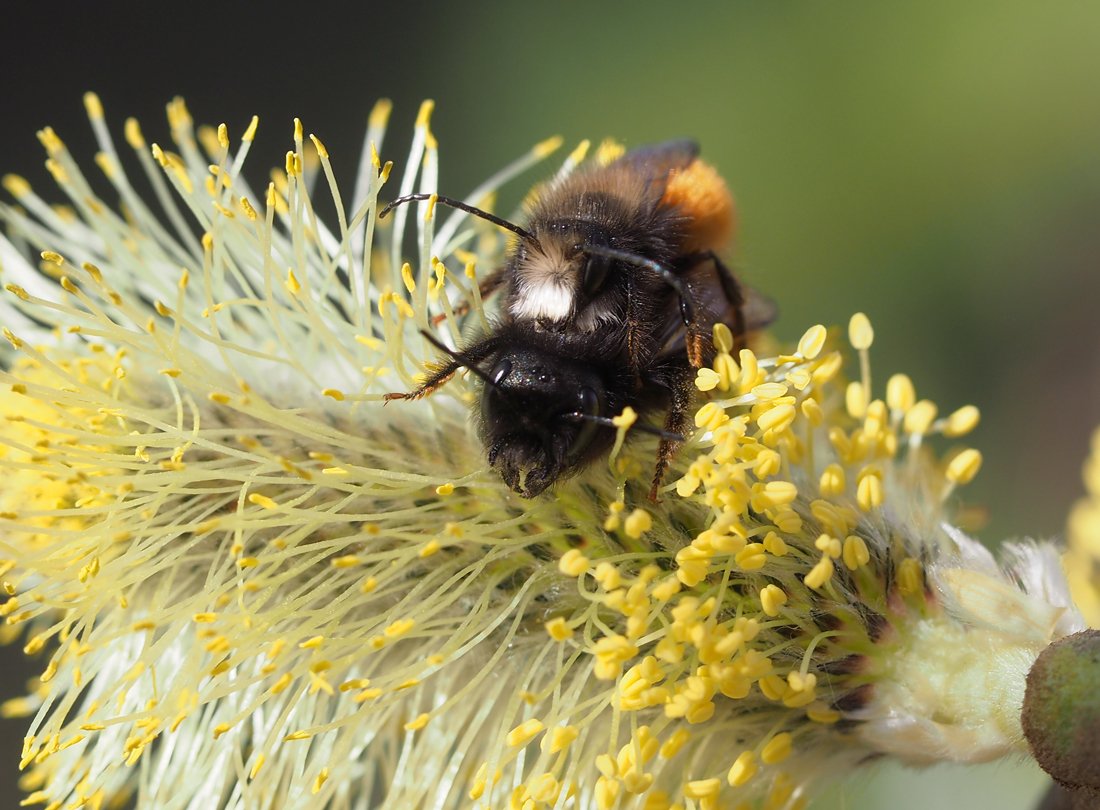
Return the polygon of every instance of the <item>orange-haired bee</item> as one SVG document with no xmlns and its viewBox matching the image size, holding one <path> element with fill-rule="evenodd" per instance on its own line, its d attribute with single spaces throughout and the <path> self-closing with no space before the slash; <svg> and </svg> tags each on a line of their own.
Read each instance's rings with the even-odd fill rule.
<svg viewBox="0 0 1100 810">
<path fill-rule="evenodd" d="M 519 238 L 503 266 L 482 282 L 483 296 L 503 288 L 503 310 L 489 334 L 456 352 L 431 339 L 450 359 L 412 392 L 387 395 L 386 399 L 414 399 L 430 394 L 464 366 L 483 381 L 479 426 L 489 461 L 510 488 L 524 497 L 535 497 L 559 479 L 575 473 L 610 449 L 615 433 L 611 418 L 630 406 L 643 417 L 660 409 L 665 412 L 663 429 L 638 426 L 661 436 L 650 497 L 655 500 L 663 476 L 687 426 L 695 370 L 713 360 L 712 327 L 722 321 L 738 339 L 770 319 L 770 313 L 748 314 L 742 288 L 717 255 L 733 231 L 734 203 L 721 176 L 699 158 L 695 142 L 682 140 L 634 150 L 605 165 L 586 166 L 540 190 L 525 228 L 453 199 L 435 196 L 439 202 L 474 214 L 514 232 Z M 394 206 L 432 195 L 418 194 L 396 199 L 379 214 L 384 217 Z"/>
</svg>

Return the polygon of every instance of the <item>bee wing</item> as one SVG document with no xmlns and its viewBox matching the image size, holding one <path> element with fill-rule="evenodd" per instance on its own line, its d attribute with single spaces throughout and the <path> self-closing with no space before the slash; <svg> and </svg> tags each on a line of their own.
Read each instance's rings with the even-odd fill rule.
<svg viewBox="0 0 1100 810">
<path fill-rule="evenodd" d="M 774 321 L 778 311 L 775 303 L 770 297 L 742 284 L 740 288 L 743 299 L 739 314 L 737 304 L 729 300 L 713 265 L 710 261 L 700 263 L 684 274 L 695 309 L 695 319 L 704 340 L 704 356 L 708 363 L 713 357 L 714 351 L 711 341 L 713 326 L 717 323 L 724 323 L 737 333 L 737 324 L 742 322 L 744 334 L 750 335 L 763 329 Z M 658 341 L 659 349 L 656 356 L 658 361 L 686 353 L 687 326 L 683 323 L 678 300 L 674 295 L 665 314 L 665 327 Z"/>
<path fill-rule="evenodd" d="M 742 294 L 745 300 L 742 306 L 742 316 L 746 333 L 750 335 L 765 328 L 774 322 L 778 316 L 778 307 L 774 299 L 750 287 L 742 286 Z"/>
<path fill-rule="evenodd" d="M 640 147 L 625 154 L 617 162 L 642 171 L 653 178 L 666 175 L 671 171 L 685 168 L 697 158 L 700 150 L 698 143 L 690 139 L 679 139 Z"/>
<path fill-rule="evenodd" d="M 629 152 L 609 166 L 645 178 L 645 197 L 655 204 L 663 197 L 670 172 L 687 168 L 698 157 L 699 147 L 695 141 L 688 139 L 682 139 L 640 147 Z"/>
</svg>

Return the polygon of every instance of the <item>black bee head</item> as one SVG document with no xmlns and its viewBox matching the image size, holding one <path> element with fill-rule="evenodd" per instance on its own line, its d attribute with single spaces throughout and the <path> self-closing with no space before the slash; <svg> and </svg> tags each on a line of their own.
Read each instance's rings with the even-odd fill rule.
<svg viewBox="0 0 1100 810">
<path fill-rule="evenodd" d="M 607 417 L 606 385 L 595 369 L 534 348 L 515 348 L 500 352 L 489 374 L 483 391 L 481 407 L 481 430 L 489 462 L 513 491 L 527 498 L 538 496 L 558 479 L 574 471 L 606 447 L 614 434 L 587 417 Z"/>
</svg>

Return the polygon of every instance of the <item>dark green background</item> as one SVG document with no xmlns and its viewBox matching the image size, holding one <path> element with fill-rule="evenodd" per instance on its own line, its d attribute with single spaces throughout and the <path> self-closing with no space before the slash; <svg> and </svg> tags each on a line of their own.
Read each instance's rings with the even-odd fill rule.
<svg viewBox="0 0 1100 810">
<path fill-rule="evenodd" d="M 742 219 L 736 261 L 747 280 L 780 302 L 779 335 L 793 340 L 812 322 L 843 323 L 854 310 L 867 311 L 876 327 L 874 366 L 880 384 L 895 369 L 910 372 L 919 392 L 949 409 L 971 401 L 983 410 L 983 424 L 972 440 L 985 452 L 986 466 L 967 494 L 991 511 L 985 538 L 1059 535 L 1068 506 L 1081 492 L 1079 473 L 1091 428 L 1100 418 L 1100 91 L 1100 6 L 1095 3 L 974 2 L 792 3 L 749 2 L 305 4 L 291 17 L 259 4 L 170 8 L 122 4 L 18 6 L 5 10 L 0 167 L 46 183 L 34 129 L 52 123 L 80 156 L 92 156 L 79 93 L 97 89 L 117 134 L 124 116 L 139 115 L 149 140 L 166 140 L 162 103 L 176 93 L 186 96 L 198 121 L 225 122 L 238 134 L 253 112 L 263 119 L 252 166 L 281 163 L 294 114 L 323 139 L 342 175 L 351 172 L 368 108 L 379 95 L 397 102 L 387 156 L 400 160 L 420 98 L 436 98 L 444 191 L 460 196 L 491 171 L 551 133 L 568 138 L 615 136 L 632 145 L 686 135 L 696 138 L 733 187 Z M 974 800 L 1005 808 L 1030 807 L 1035 779 L 1003 766 L 967 778 Z M 941 806 L 919 794 L 949 778 L 934 770 L 890 793 L 891 808 L 954 806 L 954 782 Z M 887 802 L 846 784 L 835 790 L 839 807 L 885 807 Z M 520 198 L 537 171 L 506 192 L 502 207 Z M 7 740 L 17 752 L 22 730 L 7 723 Z M 19 658 L 15 650 L 1 653 L 9 671 Z"/>
</svg>

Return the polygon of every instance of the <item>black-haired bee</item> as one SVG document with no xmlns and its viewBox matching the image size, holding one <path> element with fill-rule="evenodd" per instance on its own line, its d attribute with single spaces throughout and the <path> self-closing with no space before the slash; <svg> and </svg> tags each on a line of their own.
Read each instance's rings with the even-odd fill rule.
<svg viewBox="0 0 1100 810">
<path fill-rule="evenodd" d="M 663 429 L 647 428 L 661 436 L 650 498 L 655 499 L 666 470 L 687 426 L 695 369 L 713 360 L 712 327 L 722 321 L 738 339 L 768 318 L 747 316 L 743 289 L 716 254 L 733 233 L 734 203 L 723 180 L 712 167 L 698 159 L 698 145 L 686 139 L 635 150 L 607 164 L 586 166 L 540 190 L 525 228 L 455 200 L 436 195 L 438 201 L 490 220 L 519 236 L 504 265 L 482 282 L 483 296 L 503 288 L 504 301 L 499 319 L 487 335 L 455 352 L 432 340 L 449 357 L 415 391 L 387 395 L 386 399 L 415 399 L 428 395 L 464 367 L 484 381 L 478 426 L 490 462 L 510 488 L 524 497 L 535 497 L 559 479 L 573 474 L 609 450 L 616 434 L 611 420 L 629 405 L 642 417 L 663 409 L 665 414 Z M 430 197 L 419 193 L 395 200 L 380 215 L 403 203 Z"/>
</svg>

